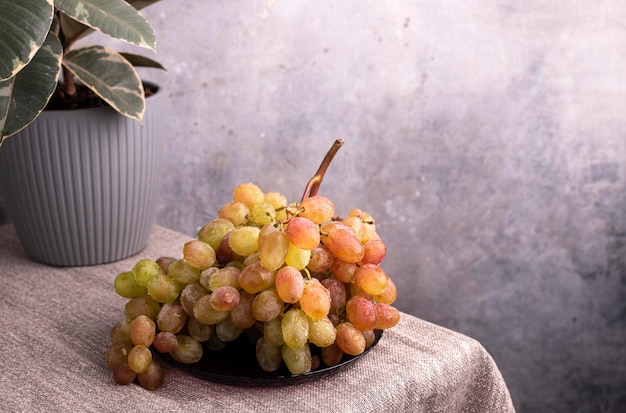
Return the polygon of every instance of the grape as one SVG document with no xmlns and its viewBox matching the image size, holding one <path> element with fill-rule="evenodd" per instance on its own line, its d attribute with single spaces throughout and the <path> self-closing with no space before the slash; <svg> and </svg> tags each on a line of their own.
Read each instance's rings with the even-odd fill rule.
<svg viewBox="0 0 626 413">
<path fill-rule="evenodd" d="M 352 323 L 353 326 L 362 331 L 372 330 L 376 327 L 377 319 L 377 313 L 375 304 L 368 299 L 362 296 L 353 296 L 346 304 L 346 316 L 348 321 Z"/>
<path fill-rule="evenodd" d="M 204 225 L 198 232 L 197 239 L 210 245 L 215 250 L 217 249 L 221 241 L 226 234 L 234 230 L 235 226 L 230 220 L 223 218 L 216 218 L 216 219 Z"/>
<path fill-rule="evenodd" d="M 359 240 L 360 241 L 362 235 L 364 230 L 362 220 L 358 217 L 353 216 L 349 216 L 341 221 L 343 224 L 351 228 Z"/>
<path fill-rule="evenodd" d="M 232 322 L 230 318 L 227 319 L 219 323 L 215 326 L 215 333 L 220 340 L 226 342 L 235 341 L 243 331 L 243 329 L 236 327 Z"/>
<path fill-rule="evenodd" d="M 236 186 L 233 192 L 233 202 L 240 202 L 244 204 L 249 208 L 251 208 L 258 203 L 263 202 L 264 198 L 264 194 L 260 187 L 255 184 L 251 183 L 243 183 Z"/>
<path fill-rule="evenodd" d="M 335 213 L 334 205 L 330 199 L 322 196 L 311 196 L 302 201 L 299 206 L 303 210 L 300 214 L 301 217 L 307 218 L 316 224 L 321 224 L 330 220 L 331 220 Z"/>
<path fill-rule="evenodd" d="M 239 278 L 239 283 L 242 289 L 251 294 L 255 294 L 268 288 L 274 283 L 275 275 L 275 271 L 269 270 L 262 266 L 260 262 L 257 262 L 243 269 Z"/>
<path fill-rule="evenodd" d="M 193 308 L 193 315 L 196 320 L 202 323 L 207 324 L 217 324 L 223 321 L 229 317 L 231 313 L 224 311 L 219 311 L 214 309 L 211 303 L 211 294 L 207 294 L 196 301 Z"/>
<path fill-rule="evenodd" d="M 283 345 L 281 348 L 282 358 L 289 371 L 293 374 L 302 374 L 311 371 L 311 367 L 312 360 L 310 348 L 308 344 L 304 344 L 303 346 L 296 348 L 291 347 L 287 345 Z"/>
<path fill-rule="evenodd" d="M 136 281 L 133 271 L 126 271 L 118 274 L 114 281 L 114 289 L 119 296 L 126 298 L 131 298 L 146 295 L 147 292 L 145 286 L 139 285 Z"/>
<path fill-rule="evenodd" d="M 354 263 L 349 263 L 340 259 L 335 259 L 331 267 L 331 271 L 335 278 L 340 281 L 347 284 L 351 283 L 355 280 L 355 276 L 358 266 Z"/>
<path fill-rule="evenodd" d="M 205 295 L 207 295 L 207 291 L 198 283 L 194 283 L 192 284 L 188 284 L 182 291 L 179 296 L 181 305 L 188 316 L 193 316 L 193 307 L 199 298 Z"/>
<path fill-rule="evenodd" d="M 161 307 L 159 303 L 150 296 L 142 296 L 133 298 L 126 303 L 125 308 L 125 314 L 128 319 L 131 320 L 135 319 L 138 316 L 143 314 L 156 321 L 156 319 Z"/>
<path fill-rule="evenodd" d="M 239 261 L 243 259 L 243 257 L 235 253 L 231 248 L 229 244 L 229 239 L 232 231 L 224 236 L 215 252 L 216 252 L 216 258 L 219 263 L 223 265 L 227 265 L 235 261 Z"/>
<path fill-rule="evenodd" d="M 216 329 L 216 325 L 211 325 L 200 323 L 196 319 L 190 318 L 187 323 L 187 327 L 188 333 L 191 337 L 200 342 L 205 342 L 209 340 L 214 334 Z"/>
<path fill-rule="evenodd" d="M 285 228 L 285 232 L 290 242 L 299 248 L 306 250 L 313 250 L 320 242 L 320 236 L 319 227 L 310 220 L 306 218 L 297 216 L 290 219 Z"/>
<path fill-rule="evenodd" d="M 172 351 L 176 348 L 178 344 L 177 339 L 175 334 L 168 332 L 159 332 L 155 337 L 153 344 L 153 348 L 157 351 L 161 353 L 168 353 Z"/>
<path fill-rule="evenodd" d="M 252 314 L 256 320 L 264 322 L 269 321 L 277 317 L 283 311 L 283 302 L 276 291 L 272 289 L 268 289 L 257 294 L 252 303 Z"/>
<path fill-rule="evenodd" d="M 156 261 L 156 262 L 159 266 L 161 270 L 162 271 L 166 274 L 168 273 L 168 269 L 170 264 L 177 259 L 172 257 L 167 257 L 163 256 L 165 257 L 159 257 Z"/>
<path fill-rule="evenodd" d="M 374 344 L 376 337 L 374 330 L 368 330 L 362 332 L 365 338 L 366 344 L 366 348 L 368 348 L 372 346 Z"/>
<path fill-rule="evenodd" d="M 231 232 L 228 241 L 229 246 L 234 253 L 244 257 L 252 254 L 258 251 L 259 245 L 258 241 L 260 230 L 259 228 L 251 226 L 243 226 L 237 228 Z"/>
<path fill-rule="evenodd" d="M 244 268 L 256 262 L 259 262 L 259 253 L 257 252 L 254 253 L 244 258 L 242 265 L 242 268 Z"/>
<path fill-rule="evenodd" d="M 281 366 L 282 362 L 282 355 L 281 348 L 270 344 L 262 337 L 257 340 L 255 352 L 256 352 L 256 358 L 259 365 L 264 371 L 268 372 L 272 372 L 277 370 Z"/>
<path fill-rule="evenodd" d="M 276 210 L 282 209 L 286 208 L 287 204 L 287 200 L 285 196 L 278 192 L 268 192 L 264 194 L 263 201 L 271 205 Z"/>
<path fill-rule="evenodd" d="M 317 320 L 328 315 L 331 305 L 331 299 L 329 291 L 322 285 L 318 282 L 311 282 L 304 287 L 302 295 L 299 301 L 302 310 L 310 317 Z"/>
<path fill-rule="evenodd" d="M 395 308 L 387 304 L 377 303 L 375 306 L 377 314 L 377 322 L 375 328 L 378 329 L 387 329 L 397 325 L 400 320 L 400 315 L 399 311 Z"/>
<path fill-rule="evenodd" d="M 276 317 L 276 318 L 264 323 L 263 330 L 263 335 L 266 342 L 270 345 L 274 347 L 278 347 L 283 346 L 284 342 L 282 330 L 282 321 L 280 317 Z"/>
<path fill-rule="evenodd" d="M 386 255 L 386 245 L 382 240 L 378 239 L 374 239 L 369 241 L 364 244 L 364 255 L 361 261 L 362 264 L 380 264 L 384 259 Z"/>
<path fill-rule="evenodd" d="M 347 293 L 346 288 L 344 284 L 338 280 L 332 278 L 328 278 L 321 281 L 321 283 L 328 291 L 330 295 L 331 303 L 329 313 L 340 315 L 345 309 L 347 298 Z"/>
<path fill-rule="evenodd" d="M 330 251 L 324 245 L 320 244 L 311 251 L 311 257 L 307 267 L 311 272 L 316 273 L 323 273 L 329 271 L 334 261 L 334 257 Z"/>
<path fill-rule="evenodd" d="M 132 347 L 131 343 L 121 342 L 115 342 L 106 349 L 105 354 L 105 361 L 108 367 L 114 369 L 118 366 L 124 363 L 127 363 L 128 355 Z"/>
<path fill-rule="evenodd" d="M 169 353 L 173 359 L 181 363 L 188 364 L 192 364 L 197 362 L 203 357 L 203 349 L 202 344 L 190 336 L 186 335 L 178 335 L 177 338 L 178 344 L 175 350 L 174 350 Z"/>
<path fill-rule="evenodd" d="M 280 297 L 284 302 L 293 304 L 299 300 L 302 295 L 304 287 L 304 281 L 301 273 L 296 268 L 289 266 L 284 266 L 275 274 L 275 286 Z"/>
<path fill-rule="evenodd" d="M 351 228 L 339 222 L 329 222 L 321 226 L 321 241 L 331 252 L 336 257 L 347 262 L 357 263 L 362 259 L 364 252 L 363 246 Z"/>
<path fill-rule="evenodd" d="M 148 294 L 156 301 L 162 303 L 172 302 L 178 298 L 180 291 L 178 283 L 174 279 L 162 273 L 155 277 L 154 277 L 148 282 L 147 287 Z"/>
<path fill-rule="evenodd" d="M 318 320 L 309 319 L 309 341 L 315 345 L 322 348 L 330 345 L 334 343 L 336 336 L 336 330 L 331 320 L 327 317 L 324 317 Z"/>
<path fill-rule="evenodd" d="M 323 362 L 328 366 L 333 366 L 339 364 L 344 354 L 344 353 L 336 344 L 332 344 L 329 346 L 321 349 L 321 354 Z"/>
<path fill-rule="evenodd" d="M 234 325 L 240 328 L 246 329 L 254 325 L 256 321 L 252 313 L 252 303 L 255 296 L 246 292 L 240 293 L 240 298 L 239 302 L 235 308 L 230 312 L 231 319 Z"/>
<path fill-rule="evenodd" d="M 133 321 L 129 319 L 125 319 L 115 324 L 111 330 L 110 335 L 111 340 L 114 344 L 116 342 L 131 343 L 130 332 L 130 323 Z"/>
<path fill-rule="evenodd" d="M 269 270 L 277 270 L 282 266 L 288 253 L 290 244 L 287 235 L 283 232 L 279 230 L 271 230 L 274 227 L 269 223 L 261 230 L 261 234 L 259 236 L 259 258 L 262 265 Z M 271 228 L 269 230 L 263 231 L 267 228 Z"/>
<path fill-rule="evenodd" d="M 137 373 L 133 371 L 127 363 L 122 363 L 114 368 L 113 373 L 113 379 L 116 384 L 123 385 L 127 385 L 132 383 L 137 377 Z"/>
<path fill-rule="evenodd" d="M 380 294 L 373 296 L 374 300 L 380 303 L 387 304 L 393 304 L 397 297 L 397 290 L 393 280 L 389 277 L 387 286 Z"/>
<path fill-rule="evenodd" d="M 171 302 L 163 305 L 157 317 L 157 325 L 160 331 L 168 332 L 176 334 L 184 327 L 187 321 L 187 314 L 181 304 Z"/>
<path fill-rule="evenodd" d="M 213 335 L 205 344 L 207 348 L 214 351 L 218 351 L 223 350 L 226 346 L 227 343 L 219 339 L 218 335 Z"/>
<path fill-rule="evenodd" d="M 309 331 L 309 323 L 306 314 L 301 310 L 296 308 L 292 308 L 285 313 L 281 321 L 281 325 L 283 334 L 283 339 L 286 345 L 293 348 L 300 348 L 307 342 Z"/>
<path fill-rule="evenodd" d="M 141 373 L 146 372 L 148 368 L 152 361 L 152 354 L 150 350 L 147 346 L 143 345 L 136 345 L 132 347 L 128 354 L 128 365 L 133 371 L 137 373 Z"/>
<path fill-rule="evenodd" d="M 216 255 L 214 249 L 208 244 L 199 240 L 191 240 L 184 244 L 183 249 L 183 256 L 187 263 L 193 267 L 202 270 L 209 268 L 216 262 Z"/>
<path fill-rule="evenodd" d="M 276 218 L 276 212 L 274 208 L 271 204 L 265 202 L 261 202 L 254 205 L 250 211 L 250 218 L 253 223 L 259 225 L 264 225 L 273 222 Z"/>
<path fill-rule="evenodd" d="M 231 286 L 221 286 L 215 289 L 211 295 L 210 301 L 213 308 L 218 311 L 231 311 L 238 304 L 240 299 L 240 295 L 239 291 L 235 288 Z"/>
<path fill-rule="evenodd" d="M 355 356 L 364 352 L 366 344 L 365 338 L 362 332 L 349 322 L 343 322 L 336 327 L 336 337 L 335 344 L 345 353 Z"/>
<path fill-rule="evenodd" d="M 299 270 L 303 270 L 308 264 L 310 260 L 311 255 L 311 251 L 299 248 L 290 242 L 288 252 L 285 258 L 285 264 L 294 267 Z"/>
<path fill-rule="evenodd" d="M 355 278 L 357 285 L 366 293 L 372 295 L 381 294 L 387 286 L 389 281 L 389 278 L 382 268 L 375 264 L 364 264 L 356 270 Z"/>
<path fill-rule="evenodd" d="M 153 361 L 145 372 L 137 374 L 137 379 L 141 387 L 147 390 L 153 391 L 159 388 L 163 384 L 164 380 L 164 374 L 162 370 L 158 364 Z"/>
<path fill-rule="evenodd" d="M 230 286 L 234 288 L 239 289 L 240 287 L 239 282 L 239 278 L 241 271 L 240 269 L 232 266 L 228 266 L 220 269 L 216 269 L 210 276 L 207 283 L 205 285 L 202 281 L 204 274 L 201 277 L 201 282 L 207 290 L 214 291 L 218 288 L 222 286 Z"/>
<path fill-rule="evenodd" d="M 140 315 L 131 322 L 129 332 L 131 340 L 134 345 L 142 345 L 147 347 L 151 346 L 155 337 L 156 333 L 156 323 L 151 319 L 144 315 Z"/>
<path fill-rule="evenodd" d="M 218 212 L 218 217 L 229 220 L 234 226 L 238 226 L 243 225 L 247 222 L 247 218 L 249 213 L 249 209 L 244 203 L 238 202 L 229 202 L 231 203 L 224 204 Z"/>
<path fill-rule="evenodd" d="M 168 276 L 174 280 L 180 283 L 185 284 L 189 284 L 193 283 L 198 282 L 201 273 L 200 269 L 196 268 L 190 264 L 185 258 L 173 261 L 168 268 Z"/>
<path fill-rule="evenodd" d="M 162 271 L 159 266 L 153 259 L 145 258 L 136 263 L 132 270 L 135 278 L 136 283 L 141 286 L 146 286 L 149 280 L 158 275 L 162 273 Z"/>
</svg>

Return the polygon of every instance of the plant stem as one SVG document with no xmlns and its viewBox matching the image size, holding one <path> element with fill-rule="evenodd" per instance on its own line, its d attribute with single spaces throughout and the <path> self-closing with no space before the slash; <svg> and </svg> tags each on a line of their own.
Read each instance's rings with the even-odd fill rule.
<svg viewBox="0 0 626 413">
<path fill-rule="evenodd" d="M 337 139 L 333 144 L 325 156 L 316 173 L 308 182 L 301 200 L 302 203 L 308 197 L 317 195 L 317 194 L 325 173 L 328 167 L 333 159 L 335 155 L 343 144 L 345 140 L 341 139 Z"/>
<path fill-rule="evenodd" d="M 65 93 L 68 95 L 73 96 L 76 94 L 76 88 L 74 76 L 70 71 L 71 70 L 67 69 L 64 65 L 63 69 L 63 73 L 65 89 Z"/>
</svg>

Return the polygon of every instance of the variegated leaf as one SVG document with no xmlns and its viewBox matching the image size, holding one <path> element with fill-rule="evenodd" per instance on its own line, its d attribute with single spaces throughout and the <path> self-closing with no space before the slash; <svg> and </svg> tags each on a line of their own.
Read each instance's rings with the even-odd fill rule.
<svg viewBox="0 0 626 413">
<path fill-rule="evenodd" d="M 63 60 L 63 65 L 71 71 L 81 82 L 92 90 L 121 114 L 141 121 L 145 108 L 145 98 L 141 80 L 132 65 L 117 52 L 101 46 L 91 46 L 77 49 L 66 54 Z"/>
<path fill-rule="evenodd" d="M 127 2 L 137 9 L 139 10 L 151 5 L 160 1 L 161 0 L 127 0 Z"/>
<path fill-rule="evenodd" d="M 53 0 L 0 0 L 0 49 L 0 80 L 4 80 L 13 76 L 28 64 L 45 40 L 53 19 Z"/>
<path fill-rule="evenodd" d="M 0 145 L 8 137 L 22 129 L 32 122 L 46 106 L 56 87 L 61 66 L 62 52 L 62 46 L 54 34 L 49 33 L 44 43 L 27 66 L 13 77 L 0 83 Z"/>
<path fill-rule="evenodd" d="M 166 70 L 164 66 L 160 63 L 150 58 L 140 55 L 129 53 L 120 52 L 120 55 L 124 57 L 130 63 L 135 67 L 140 67 L 155 68 L 159 69 Z"/>
<path fill-rule="evenodd" d="M 156 36 L 148 22 L 137 10 L 124 0 L 55 0 L 55 6 L 64 13 L 79 22 L 111 36 L 139 46 L 156 50 Z"/>
</svg>

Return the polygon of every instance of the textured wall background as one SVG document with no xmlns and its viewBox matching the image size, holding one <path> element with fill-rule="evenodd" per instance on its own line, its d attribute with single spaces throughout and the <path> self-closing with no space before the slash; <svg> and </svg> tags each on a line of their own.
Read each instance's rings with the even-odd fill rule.
<svg viewBox="0 0 626 413">
<path fill-rule="evenodd" d="M 296 201 L 335 137 L 346 138 L 319 191 L 333 199 L 341 215 L 356 206 L 373 214 L 389 251 L 384 266 L 399 286 L 398 308 L 419 317 L 451 328 L 482 341 L 501 369 L 518 412 L 620 412 L 626 409 L 626 252 L 626 3 L 615 0 L 525 0 L 306 1 L 165 1 L 144 11 L 159 36 L 159 59 L 170 70 L 166 73 L 143 72 L 145 78 L 161 82 L 168 97 L 166 164 L 157 223 L 194 236 L 196 228 L 212 218 L 239 182 L 254 181 L 267 191 L 276 189 Z"/>
</svg>

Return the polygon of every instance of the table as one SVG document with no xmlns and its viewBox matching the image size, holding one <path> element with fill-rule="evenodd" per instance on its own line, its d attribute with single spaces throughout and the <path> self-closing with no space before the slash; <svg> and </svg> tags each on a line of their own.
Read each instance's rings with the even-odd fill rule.
<svg viewBox="0 0 626 413">
<path fill-rule="evenodd" d="M 183 243 L 191 237 L 158 226 L 154 226 L 147 248 L 139 254 L 118 262 L 96 266 L 60 268 L 43 265 L 27 259 L 11 225 L 0 226 L 0 327 L 0 412 L 125 412 L 130 411 L 197 412 L 372 412 L 514 412 L 508 390 L 494 361 L 480 343 L 466 336 L 403 313 L 400 324 L 385 333 L 377 346 L 359 360 L 334 375 L 311 382 L 277 388 L 243 388 L 203 381 L 164 363 L 166 381 L 160 389 L 150 392 L 137 385 L 121 386 L 114 384 L 103 356 L 108 345 L 111 326 L 122 318 L 125 299 L 117 296 L 112 287 L 113 279 L 119 272 L 130 269 L 140 258 L 167 255 L 180 257 Z"/>
</svg>

